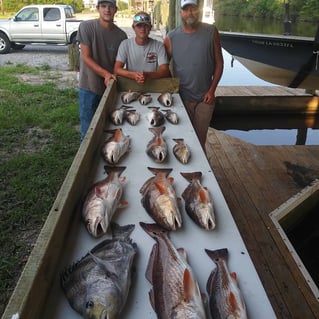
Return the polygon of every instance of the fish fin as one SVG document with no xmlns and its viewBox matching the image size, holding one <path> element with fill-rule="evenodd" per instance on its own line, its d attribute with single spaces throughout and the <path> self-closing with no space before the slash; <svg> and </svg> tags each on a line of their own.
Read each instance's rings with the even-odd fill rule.
<svg viewBox="0 0 319 319">
<path fill-rule="evenodd" d="M 160 173 L 164 173 L 166 177 L 168 176 L 173 169 L 171 168 L 158 168 L 148 167 L 148 168 L 154 175 L 158 175 Z"/>
<path fill-rule="evenodd" d="M 206 284 L 206 290 L 209 295 L 213 293 L 214 293 L 213 285 L 217 271 L 217 267 L 215 268 L 214 268 L 210 274 Z"/>
<path fill-rule="evenodd" d="M 182 247 L 178 248 L 177 250 L 181 256 L 181 257 L 185 259 L 186 262 L 187 260 L 187 255 L 186 250 Z"/>
<path fill-rule="evenodd" d="M 112 222 L 111 225 L 112 235 L 113 239 L 119 239 L 127 241 L 130 235 L 133 231 L 135 227 L 135 225 L 133 224 L 129 224 L 122 226 L 121 226 L 114 222 Z"/>
<path fill-rule="evenodd" d="M 123 184 L 126 182 L 126 178 L 127 177 L 123 176 L 119 178 L 120 183 Z"/>
<path fill-rule="evenodd" d="M 88 254 L 92 257 L 93 261 L 103 269 L 104 269 L 106 274 L 110 275 L 111 274 L 115 275 L 117 274 L 116 265 L 111 262 L 107 261 L 109 260 L 104 260 L 96 256 L 90 251 Z"/>
<path fill-rule="evenodd" d="M 234 313 L 239 307 L 238 302 L 234 293 L 231 291 L 229 294 L 229 304 L 231 308 L 231 313 Z"/>
<path fill-rule="evenodd" d="M 180 172 L 180 173 L 184 178 L 190 182 L 197 179 L 197 180 L 201 181 L 202 174 L 203 173 L 199 171 L 197 172 Z"/>
<path fill-rule="evenodd" d="M 152 248 L 148 262 L 148 263 L 145 274 L 146 279 L 152 284 L 153 284 L 153 271 L 155 263 L 158 253 L 158 244 L 154 244 Z"/>
<path fill-rule="evenodd" d="M 237 273 L 235 272 L 231 272 L 230 275 L 232 279 L 234 279 L 235 282 L 238 283 Z"/>
<path fill-rule="evenodd" d="M 114 136 L 114 141 L 119 142 L 122 136 L 122 130 L 120 129 L 116 129 Z"/>
<path fill-rule="evenodd" d="M 158 145 L 162 145 L 164 142 L 162 137 L 157 137 L 156 140 L 156 144 Z"/>
<path fill-rule="evenodd" d="M 155 296 L 154 291 L 152 288 L 149 292 L 149 299 L 152 307 L 155 312 L 156 312 Z"/>
<path fill-rule="evenodd" d="M 184 295 L 184 299 L 187 303 L 188 302 L 191 300 L 193 294 L 194 288 L 194 281 L 191 273 L 189 269 L 187 268 L 186 268 L 183 275 L 183 279 Z"/>
<path fill-rule="evenodd" d="M 103 191 L 102 193 L 101 187 L 97 186 L 95 186 L 94 192 L 95 190 L 95 195 L 100 198 L 104 197 L 104 194 L 102 197 Z"/>
<path fill-rule="evenodd" d="M 177 144 L 182 143 L 184 142 L 184 139 L 182 138 L 172 138 L 174 142 L 175 141 Z"/>
<path fill-rule="evenodd" d="M 123 201 L 125 200 L 121 201 L 118 205 L 118 208 L 124 208 L 128 206 L 128 201 Z"/>
<path fill-rule="evenodd" d="M 177 199 L 177 204 L 180 209 L 182 206 L 182 201 L 180 197 L 175 198 Z"/>
<path fill-rule="evenodd" d="M 214 251 L 206 249 L 205 250 L 205 251 L 208 255 L 213 261 L 217 260 L 221 258 L 227 261 L 228 257 L 228 249 L 226 248 L 221 248 L 223 249 L 214 250 Z"/>
<path fill-rule="evenodd" d="M 140 189 L 139 191 L 142 195 L 144 193 L 154 178 L 155 177 L 152 177 L 150 178 L 144 182 L 144 183 Z"/>
<path fill-rule="evenodd" d="M 122 173 L 126 168 L 126 166 L 110 166 L 106 165 L 105 164 L 104 169 L 108 176 L 109 175 L 113 173 L 118 173 L 119 177 Z M 123 178 L 125 178 L 124 176 Z"/>
<path fill-rule="evenodd" d="M 164 187 L 161 183 L 155 182 L 154 184 L 158 190 L 161 194 L 165 194 L 167 191 L 166 187 Z"/>
<path fill-rule="evenodd" d="M 206 189 L 200 189 L 198 192 L 199 197 L 201 202 L 207 203 L 208 202 L 208 198 L 207 193 L 205 190 Z"/>
</svg>

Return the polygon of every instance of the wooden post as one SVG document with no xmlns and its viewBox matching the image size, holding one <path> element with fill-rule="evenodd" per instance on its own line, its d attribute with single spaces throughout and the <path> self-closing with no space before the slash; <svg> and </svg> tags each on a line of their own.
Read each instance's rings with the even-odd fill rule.
<svg viewBox="0 0 319 319">
<path fill-rule="evenodd" d="M 76 42 L 75 44 L 71 43 L 73 44 L 68 45 L 68 49 L 69 61 L 70 70 L 77 71 L 79 71 L 80 65 L 80 55 L 79 46 Z"/>
</svg>

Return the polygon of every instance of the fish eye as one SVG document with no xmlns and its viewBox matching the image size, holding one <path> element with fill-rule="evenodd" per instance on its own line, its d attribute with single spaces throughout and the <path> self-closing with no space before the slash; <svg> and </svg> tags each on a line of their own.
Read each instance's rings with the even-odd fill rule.
<svg viewBox="0 0 319 319">
<path fill-rule="evenodd" d="M 86 308 L 88 309 L 89 308 L 93 308 L 94 306 L 94 302 L 92 301 L 88 301 L 86 304 Z"/>
</svg>

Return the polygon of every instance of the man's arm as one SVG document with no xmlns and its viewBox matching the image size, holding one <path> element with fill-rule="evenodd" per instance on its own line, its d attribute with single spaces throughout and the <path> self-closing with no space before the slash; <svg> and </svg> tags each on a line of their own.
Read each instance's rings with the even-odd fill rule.
<svg viewBox="0 0 319 319">
<path fill-rule="evenodd" d="M 80 44 L 81 48 L 81 53 L 83 61 L 92 71 L 101 77 L 104 78 L 104 84 L 107 86 L 110 80 L 111 79 L 112 79 L 116 80 L 116 76 L 100 66 L 92 57 L 91 49 L 90 46 L 89 46 L 82 43 Z"/>
<path fill-rule="evenodd" d="M 215 64 L 215 68 L 211 85 L 209 89 L 205 95 L 204 100 L 205 103 L 211 104 L 214 102 L 215 98 L 215 91 L 223 73 L 224 66 L 224 62 L 223 58 L 222 51 L 219 34 L 219 33 L 216 27 L 214 34 L 214 52 Z"/>
</svg>

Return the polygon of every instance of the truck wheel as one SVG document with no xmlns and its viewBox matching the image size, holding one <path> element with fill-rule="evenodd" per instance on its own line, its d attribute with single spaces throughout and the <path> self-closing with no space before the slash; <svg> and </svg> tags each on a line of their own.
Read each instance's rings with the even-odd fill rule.
<svg viewBox="0 0 319 319">
<path fill-rule="evenodd" d="M 11 48 L 11 44 L 8 38 L 4 33 L 0 32 L 0 54 L 5 54 L 9 52 Z"/>
</svg>

